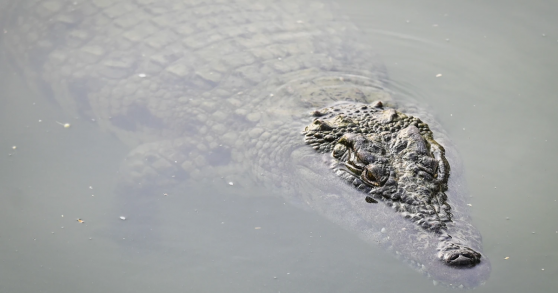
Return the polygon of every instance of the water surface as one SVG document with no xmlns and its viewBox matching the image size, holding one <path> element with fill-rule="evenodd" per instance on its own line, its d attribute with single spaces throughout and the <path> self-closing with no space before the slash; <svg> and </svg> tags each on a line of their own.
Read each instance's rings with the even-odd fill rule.
<svg viewBox="0 0 558 293">
<path fill-rule="evenodd" d="M 121 220 L 121 210 L 112 190 L 119 163 L 129 149 L 109 134 L 101 132 L 94 123 L 70 116 L 37 93 L 31 92 L 4 59 L 0 66 L 0 174 L 1 205 L 0 292 L 151 292 L 158 291 L 207 292 L 443 292 L 451 290 L 434 284 L 379 248 L 366 244 L 352 234 L 318 216 L 285 204 L 281 199 L 261 196 L 260 189 L 238 196 L 226 182 L 217 178 L 212 188 L 190 190 L 161 197 L 149 227 L 157 233 L 145 233 L 145 225 L 131 217 Z M 362 38 L 380 53 L 388 69 L 396 98 L 418 100 L 438 118 L 458 147 L 466 167 L 474 222 L 484 236 L 484 252 L 492 261 L 492 276 L 479 292 L 549 292 L 558 287 L 558 212 L 556 139 L 558 76 L 558 4 L 552 1 L 382 1 L 362 1 L 352 0 L 340 6 L 362 29 Z"/>
</svg>

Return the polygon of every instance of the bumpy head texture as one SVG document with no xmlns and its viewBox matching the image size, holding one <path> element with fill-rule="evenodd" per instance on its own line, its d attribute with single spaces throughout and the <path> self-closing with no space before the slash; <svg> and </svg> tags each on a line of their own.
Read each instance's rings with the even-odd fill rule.
<svg viewBox="0 0 558 293">
<path fill-rule="evenodd" d="M 370 105 L 345 103 L 318 110 L 313 113 L 316 118 L 304 131 L 305 141 L 320 153 L 331 153 L 331 169 L 343 180 L 362 192 L 367 203 L 383 202 L 391 207 L 402 216 L 424 229 L 440 235 L 438 249 L 438 257 L 447 264 L 459 266 L 471 266 L 480 262 L 481 254 L 453 240 L 446 232 L 446 223 L 452 221 L 451 208 L 447 202 L 447 197 L 445 193 L 450 172 L 450 168 L 444 154 L 444 148 L 435 141 L 429 127 L 419 119 L 399 112 L 394 109 L 383 106 L 382 101 Z"/>
</svg>

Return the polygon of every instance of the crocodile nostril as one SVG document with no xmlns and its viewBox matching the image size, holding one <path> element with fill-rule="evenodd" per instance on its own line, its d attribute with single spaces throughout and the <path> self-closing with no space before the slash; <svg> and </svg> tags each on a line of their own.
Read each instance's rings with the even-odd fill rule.
<svg viewBox="0 0 558 293">
<path fill-rule="evenodd" d="M 450 256 L 449 260 L 452 261 L 456 260 L 460 255 L 458 254 L 454 254 Z"/>
</svg>

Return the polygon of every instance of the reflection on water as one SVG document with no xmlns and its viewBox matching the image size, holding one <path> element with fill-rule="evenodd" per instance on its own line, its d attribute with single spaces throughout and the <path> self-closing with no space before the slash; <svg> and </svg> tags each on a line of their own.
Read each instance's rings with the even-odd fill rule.
<svg viewBox="0 0 558 293">
<path fill-rule="evenodd" d="M 276 198 L 258 197 L 259 191 L 243 196 L 232 196 L 230 190 L 236 187 L 221 182 L 210 188 L 178 191 L 158 200 L 153 234 L 118 235 L 119 228 L 138 225 L 134 218 L 121 213 L 111 192 L 119 163 L 129 150 L 110 134 L 101 132 L 93 123 L 67 115 L 53 104 L 30 91 L 3 62 L 0 67 L 0 167 L 2 242 L 0 253 L 0 291 L 4 292 L 100 292 L 143 292 L 179 290 L 189 292 L 347 292 L 390 291 L 444 292 L 449 289 L 437 287 L 377 247 L 368 245 L 319 216 L 299 210 Z M 388 68 L 396 98 L 417 100 L 434 113 L 458 146 L 463 158 L 472 195 L 473 220 L 484 236 L 484 251 L 492 260 L 492 275 L 486 285 L 476 290 L 484 292 L 544 292 L 556 287 L 558 230 L 558 204 L 555 192 L 556 138 L 555 130 L 558 54 L 557 4 L 550 1 L 511 3 L 505 1 L 486 3 L 430 1 L 352 1 L 341 8 L 363 29 L 363 35 L 382 56 Z M 72 124 L 66 128 L 56 122 Z"/>
</svg>

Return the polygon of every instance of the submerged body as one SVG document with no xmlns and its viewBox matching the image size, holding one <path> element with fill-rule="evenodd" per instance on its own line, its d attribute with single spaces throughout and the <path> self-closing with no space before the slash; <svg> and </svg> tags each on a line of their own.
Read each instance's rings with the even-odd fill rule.
<svg viewBox="0 0 558 293">
<path fill-rule="evenodd" d="M 93 121 L 114 134 L 133 149 L 123 163 L 118 192 L 140 191 L 146 193 L 161 192 L 182 181 L 194 183 L 206 178 L 223 177 L 241 187 L 260 185 L 301 207 L 316 211 L 347 229 L 353 230 L 366 241 L 380 244 L 436 280 L 452 286 L 474 287 L 488 279 L 490 266 L 482 251 L 480 234 L 470 223 L 465 199 L 466 195 L 459 159 L 438 124 L 427 114 L 410 105 L 397 105 L 390 96 L 384 69 L 370 47 L 359 42 L 359 32 L 351 23 L 335 15 L 334 10 L 324 4 L 281 1 L 224 1 L 132 0 L 52 1 L 31 0 L 9 3 L 1 20 L 4 27 L 3 46 L 29 83 L 48 95 L 70 112 Z"/>
</svg>

